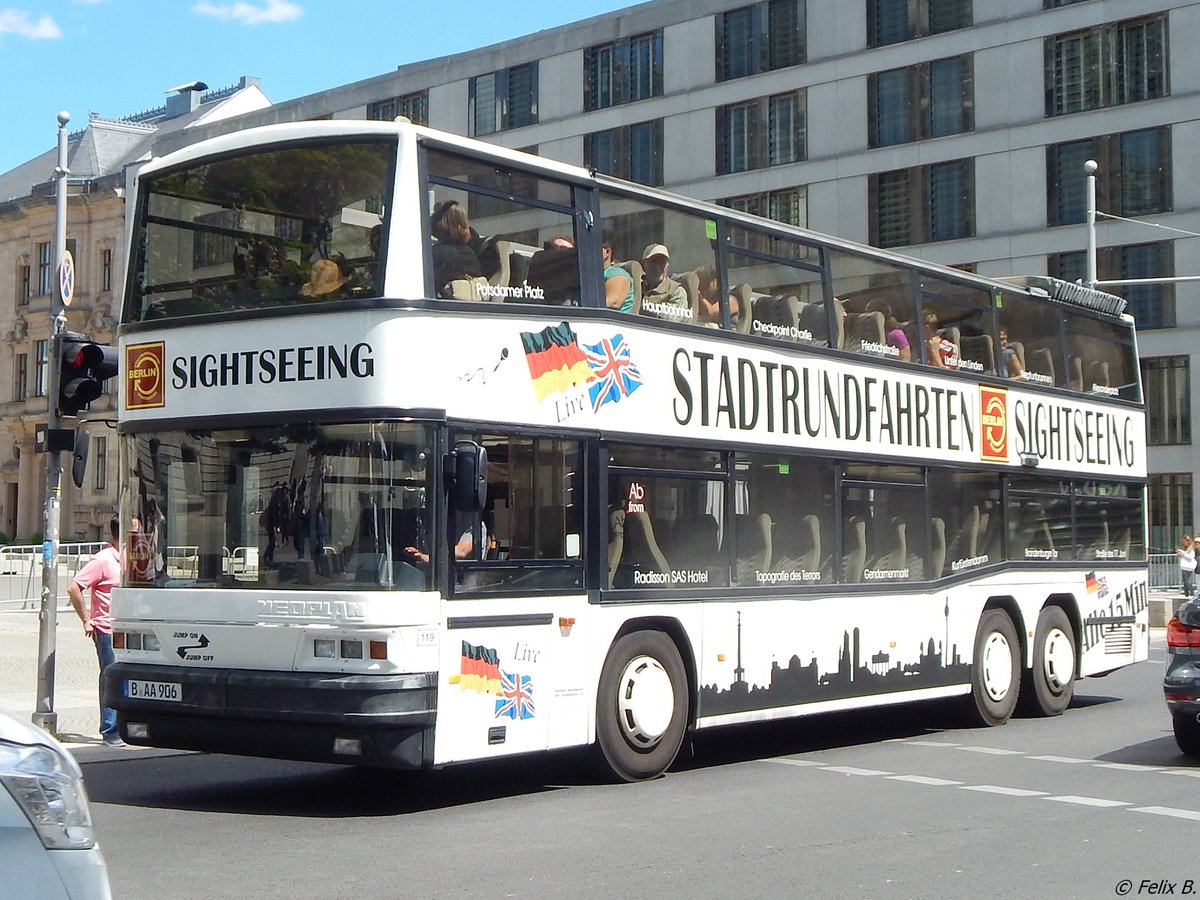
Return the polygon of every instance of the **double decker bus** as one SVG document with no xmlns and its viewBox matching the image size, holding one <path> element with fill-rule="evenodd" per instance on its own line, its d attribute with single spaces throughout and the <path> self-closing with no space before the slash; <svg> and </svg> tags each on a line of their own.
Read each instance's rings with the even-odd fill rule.
<svg viewBox="0 0 1200 900">
<path fill-rule="evenodd" d="M 666 771 L 689 730 L 953 696 L 975 722 L 1002 725 L 1020 703 L 1039 715 L 1063 713 L 1079 677 L 1100 675 L 1148 656 L 1144 422 L 1133 323 L 1119 298 L 1047 278 L 991 280 L 400 121 L 281 124 L 215 138 L 149 162 L 139 171 L 120 339 L 119 486 L 129 571 L 114 597 L 116 664 L 104 670 L 105 692 L 129 744 L 410 769 L 590 744 L 618 780 L 650 779 Z"/>
</svg>

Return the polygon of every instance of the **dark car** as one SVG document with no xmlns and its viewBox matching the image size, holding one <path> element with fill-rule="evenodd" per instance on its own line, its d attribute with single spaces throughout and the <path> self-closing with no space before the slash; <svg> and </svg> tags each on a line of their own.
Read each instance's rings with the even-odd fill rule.
<svg viewBox="0 0 1200 900">
<path fill-rule="evenodd" d="M 1200 756 L 1200 599 L 1194 599 L 1183 604 L 1169 623 L 1167 632 L 1168 658 L 1164 684 L 1165 698 L 1172 717 L 1175 737 L 1181 751 L 1191 756 Z"/>
</svg>

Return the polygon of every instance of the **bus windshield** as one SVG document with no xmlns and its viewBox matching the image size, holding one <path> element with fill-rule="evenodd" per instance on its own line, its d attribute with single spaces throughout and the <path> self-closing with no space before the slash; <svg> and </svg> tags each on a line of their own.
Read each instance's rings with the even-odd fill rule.
<svg viewBox="0 0 1200 900">
<path fill-rule="evenodd" d="M 429 586 L 428 476 L 433 433 L 428 426 L 409 423 L 363 423 L 359 424 L 271 426 L 221 430 L 164 431 L 124 436 L 127 500 L 137 519 L 129 537 L 127 583 L 145 586 L 246 588 L 300 585 L 309 590 L 422 589 Z"/>
<path fill-rule="evenodd" d="M 392 187 L 395 141 L 360 138 L 353 142 L 305 144 L 215 160 L 149 177 L 142 193 L 141 229 L 135 240 L 134 270 L 125 322 L 238 310 L 267 308 L 363 296 L 378 296 L 383 288 L 380 249 L 386 205 Z"/>
</svg>

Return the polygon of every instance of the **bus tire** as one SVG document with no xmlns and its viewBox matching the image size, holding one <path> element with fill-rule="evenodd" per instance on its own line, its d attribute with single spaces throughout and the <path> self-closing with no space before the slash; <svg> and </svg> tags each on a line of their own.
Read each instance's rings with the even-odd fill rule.
<svg viewBox="0 0 1200 900">
<path fill-rule="evenodd" d="M 971 672 L 971 690 L 968 711 L 973 722 L 986 726 L 999 726 L 1008 721 L 1015 708 L 1019 693 L 1022 667 L 1018 635 L 1009 615 L 1000 609 L 987 609 L 982 615 L 976 634 Z"/>
<path fill-rule="evenodd" d="M 602 669 L 598 688 L 596 734 L 602 760 L 607 770 L 618 779 L 628 782 L 652 779 L 662 775 L 675 759 L 683 740 L 688 720 L 688 693 L 686 672 L 678 650 L 672 640 L 661 631 L 636 631 L 619 639 L 611 649 Z"/>
<path fill-rule="evenodd" d="M 1027 672 L 1021 693 L 1021 703 L 1023 710 L 1033 715 L 1048 716 L 1060 715 L 1067 709 L 1073 697 L 1074 684 L 1077 672 L 1073 628 L 1067 615 L 1060 607 L 1052 606 L 1043 609 L 1039 615 L 1035 635 L 1032 667 Z"/>
</svg>

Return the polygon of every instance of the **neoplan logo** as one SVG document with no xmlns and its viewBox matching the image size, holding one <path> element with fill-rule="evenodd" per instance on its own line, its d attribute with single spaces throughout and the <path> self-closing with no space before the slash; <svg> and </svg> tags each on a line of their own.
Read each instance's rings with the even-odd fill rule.
<svg viewBox="0 0 1200 900">
<path fill-rule="evenodd" d="M 982 438 L 981 447 L 981 459 L 985 461 L 1008 462 L 1009 457 L 1008 446 L 1007 391 L 996 389 L 980 388 Z"/>
<path fill-rule="evenodd" d="M 165 406 L 165 388 L 164 375 L 165 343 L 159 342 L 127 345 L 125 349 L 126 377 L 125 408 L 130 410 L 137 409 L 160 408 Z"/>
</svg>

